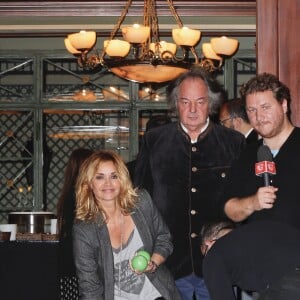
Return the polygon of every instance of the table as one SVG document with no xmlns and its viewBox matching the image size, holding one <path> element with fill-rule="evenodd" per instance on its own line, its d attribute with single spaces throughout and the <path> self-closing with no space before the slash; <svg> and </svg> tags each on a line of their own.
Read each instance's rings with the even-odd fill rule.
<svg viewBox="0 0 300 300">
<path fill-rule="evenodd" d="M 59 241 L 0 241 L 0 256 L 1 260 L 0 265 L 0 296 L 1 300 L 55 300 L 59 299 L 59 287 L 58 264 Z"/>
</svg>

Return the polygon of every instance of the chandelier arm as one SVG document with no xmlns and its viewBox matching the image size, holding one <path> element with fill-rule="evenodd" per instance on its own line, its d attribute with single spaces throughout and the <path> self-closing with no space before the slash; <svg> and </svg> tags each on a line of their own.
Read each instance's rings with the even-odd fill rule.
<svg viewBox="0 0 300 300">
<path fill-rule="evenodd" d="M 156 5 L 154 0 L 148 0 L 150 9 L 151 26 L 152 34 L 149 36 L 151 36 L 153 40 L 151 42 L 159 43 L 159 37 L 158 20 L 156 10 Z"/>
<path fill-rule="evenodd" d="M 195 59 L 195 63 L 198 64 L 199 63 L 199 59 L 194 46 L 190 48 L 191 52 L 193 55 Z"/>
<path fill-rule="evenodd" d="M 87 55 L 89 51 L 90 50 L 83 50 L 85 51 L 80 51 L 82 52 L 78 55 L 77 60 L 78 64 L 82 67 L 84 67 L 88 59 Z"/>
<path fill-rule="evenodd" d="M 219 61 L 218 69 L 222 69 L 221 68 L 223 64 L 223 58 L 221 55 L 221 59 Z"/>
<path fill-rule="evenodd" d="M 120 28 L 125 18 L 132 3 L 132 0 L 128 0 L 125 7 L 122 12 L 121 16 L 119 18 L 117 23 L 114 28 L 112 32 L 111 31 L 110 39 L 113 39 Z"/>
<path fill-rule="evenodd" d="M 177 62 L 182 62 L 187 61 L 188 57 L 188 51 L 186 47 L 184 46 L 180 46 L 182 49 L 183 53 L 181 57 L 175 56 L 177 55 L 172 55 L 172 58 L 171 56 L 172 61 L 176 63 Z"/>
<path fill-rule="evenodd" d="M 172 61 L 174 56 L 172 52 L 168 50 L 166 50 L 162 52 L 159 57 L 163 63 L 167 63 L 171 61 Z"/>
<path fill-rule="evenodd" d="M 128 0 L 123 10 L 121 15 L 118 20 L 118 21 L 110 35 L 110 40 L 111 40 L 115 37 L 116 33 L 120 30 L 121 25 L 123 22 L 125 18 L 132 3 L 132 0 Z M 106 51 L 106 49 L 109 44 L 109 42 L 106 46 L 105 48 L 104 46 L 100 56 L 100 63 L 102 64 Z"/>
<path fill-rule="evenodd" d="M 149 0 L 144 0 L 144 17 L 143 15 L 144 19 L 144 26 L 150 26 L 149 15 L 148 8 L 149 10 L 148 4 Z"/>
<path fill-rule="evenodd" d="M 77 62 L 80 67 L 83 68 L 84 64 L 83 59 L 82 61 L 82 56 L 80 55 L 76 55 L 77 59 Z"/>
<path fill-rule="evenodd" d="M 176 11 L 175 6 L 174 8 L 173 1 L 171 0 L 167 0 L 169 7 L 170 10 L 177 23 L 180 28 L 184 27 L 183 26 L 183 24 L 179 16 Z"/>
<path fill-rule="evenodd" d="M 218 65 L 215 64 L 215 60 L 208 58 L 203 57 L 200 62 L 199 65 L 204 69 L 210 72 L 214 72 L 218 70 L 221 70 L 223 65 L 223 58 L 220 59 Z"/>
<path fill-rule="evenodd" d="M 144 26 L 146 26 L 150 27 L 150 35 L 147 41 L 141 45 L 141 53 L 138 58 L 143 60 L 143 59 L 151 57 L 158 56 L 157 52 L 156 50 L 154 54 L 152 51 L 150 53 L 150 46 L 151 42 L 158 43 L 159 43 L 158 24 L 158 20 L 156 10 L 156 5 L 154 0 L 144 0 Z"/>
<path fill-rule="evenodd" d="M 144 59 L 144 58 L 146 55 L 147 50 L 149 49 L 149 45 L 151 41 L 151 33 L 152 29 L 150 25 L 151 25 L 150 19 L 150 11 L 149 13 L 150 7 L 148 4 L 149 4 L 149 0 L 144 0 L 143 20 L 144 24 L 142 25 L 149 27 L 150 29 L 150 33 L 149 37 L 147 41 L 141 45 L 141 54 L 139 55 L 136 54 L 135 57 L 138 59 Z M 138 53 L 137 51 L 136 53 Z"/>
<path fill-rule="evenodd" d="M 189 50 L 191 51 L 194 57 L 195 61 L 194 63 L 197 64 L 199 64 L 199 58 L 194 47 L 181 46 L 183 52 L 182 57 L 177 57 L 177 56 L 172 54 L 171 58 L 173 62 L 178 62 L 187 61 L 188 59 Z"/>
</svg>

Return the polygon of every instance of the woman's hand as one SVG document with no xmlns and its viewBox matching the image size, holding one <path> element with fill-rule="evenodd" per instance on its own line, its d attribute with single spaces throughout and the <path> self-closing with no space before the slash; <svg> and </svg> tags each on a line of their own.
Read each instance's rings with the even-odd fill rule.
<svg viewBox="0 0 300 300">
<path fill-rule="evenodd" d="M 145 269 L 141 270 L 140 268 L 137 268 L 132 265 L 133 260 L 132 258 L 129 262 L 131 270 L 137 274 L 149 273 L 154 273 L 158 268 L 161 263 L 165 260 L 161 255 L 157 254 L 153 254 L 147 265 Z"/>
<path fill-rule="evenodd" d="M 150 260 L 148 264 L 148 266 L 146 270 L 145 271 L 145 272 L 154 273 L 158 268 L 159 267 L 157 263 L 152 260 Z"/>
</svg>

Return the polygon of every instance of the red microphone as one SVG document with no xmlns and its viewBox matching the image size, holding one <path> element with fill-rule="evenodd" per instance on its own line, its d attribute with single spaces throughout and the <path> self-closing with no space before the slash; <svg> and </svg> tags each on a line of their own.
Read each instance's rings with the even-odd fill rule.
<svg viewBox="0 0 300 300">
<path fill-rule="evenodd" d="M 258 149 L 257 155 L 257 159 L 258 161 L 255 165 L 255 174 L 258 176 L 262 176 L 264 179 L 264 186 L 270 186 L 270 175 L 275 175 L 276 173 L 276 169 L 275 164 L 272 160 L 272 154 L 268 146 L 265 145 L 261 145 Z"/>
</svg>

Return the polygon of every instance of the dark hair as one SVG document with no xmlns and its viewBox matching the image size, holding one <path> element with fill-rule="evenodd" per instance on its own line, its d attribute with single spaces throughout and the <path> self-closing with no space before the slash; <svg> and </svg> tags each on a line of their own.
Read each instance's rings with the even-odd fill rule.
<svg viewBox="0 0 300 300">
<path fill-rule="evenodd" d="M 235 99 L 233 99 L 229 100 L 223 104 L 226 107 L 229 114 L 231 118 L 239 117 L 240 118 L 246 122 L 249 123 L 249 121 L 248 116 L 246 111 L 244 102 L 239 98 Z"/>
<path fill-rule="evenodd" d="M 89 149 L 83 148 L 78 148 L 73 151 L 70 156 L 65 169 L 64 176 L 64 181 L 61 193 L 59 199 L 58 198 L 57 211 L 58 225 L 59 233 L 62 234 L 61 230 L 63 225 L 72 227 L 75 213 L 74 211 L 66 211 L 66 210 L 75 208 L 75 187 L 76 182 L 80 168 L 85 159 L 89 157 L 94 151 Z M 73 201 L 74 203 L 66 203 L 69 201 Z M 66 218 L 72 218 L 72 220 L 66 220 Z"/>
<path fill-rule="evenodd" d="M 203 80 L 206 85 L 208 89 L 209 105 L 209 114 L 212 115 L 217 114 L 220 106 L 224 100 L 224 91 L 219 83 L 213 75 L 207 71 L 200 67 L 195 67 L 190 70 L 186 72 L 181 75 L 176 79 L 169 84 L 167 88 L 167 98 L 171 109 L 176 111 L 177 107 L 178 95 L 178 91 L 180 86 L 183 81 L 190 78 Z"/>
<path fill-rule="evenodd" d="M 229 220 L 224 220 L 220 221 L 215 221 L 209 222 L 205 224 L 202 226 L 200 234 L 201 238 L 201 244 L 204 245 L 206 240 L 211 240 L 218 239 L 218 236 L 221 231 L 225 229 L 233 229 L 235 228 L 235 224 L 233 221 Z"/>
<path fill-rule="evenodd" d="M 289 88 L 278 79 L 275 75 L 267 73 L 262 73 L 252 78 L 246 83 L 241 87 L 240 92 L 241 98 L 244 103 L 246 103 L 246 96 L 254 93 L 268 91 L 272 92 L 275 99 L 280 103 L 282 103 L 284 99 L 287 101 L 288 112 L 287 113 L 288 119 L 290 116 L 290 105 L 291 99 L 290 92 Z"/>
</svg>

